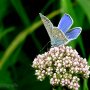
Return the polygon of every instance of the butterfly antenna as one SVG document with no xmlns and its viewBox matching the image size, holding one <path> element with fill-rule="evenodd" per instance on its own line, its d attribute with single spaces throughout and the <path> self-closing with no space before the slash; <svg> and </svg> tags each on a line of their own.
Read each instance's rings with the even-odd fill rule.
<svg viewBox="0 0 90 90">
<path fill-rule="evenodd" d="M 40 51 L 40 52 L 44 50 L 44 48 L 52 41 L 49 41 Z"/>
</svg>

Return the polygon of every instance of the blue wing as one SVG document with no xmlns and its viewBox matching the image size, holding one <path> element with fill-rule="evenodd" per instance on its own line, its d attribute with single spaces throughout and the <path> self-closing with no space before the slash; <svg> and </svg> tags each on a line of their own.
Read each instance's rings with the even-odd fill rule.
<svg viewBox="0 0 90 90">
<path fill-rule="evenodd" d="M 77 38 L 80 34 L 82 30 L 82 28 L 80 27 L 76 27 L 74 28 L 70 31 L 66 32 L 65 36 L 66 34 L 66 36 L 69 40 L 73 40 Z"/>
<path fill-rule="evenodd" d="M 73 20 L 69 14 L 64 14 L 61 19 L 58 25 L 58 29 L 62 31 L 64 33 L 66 33 L 70 28 L 73 23 Z"/>
</svg>

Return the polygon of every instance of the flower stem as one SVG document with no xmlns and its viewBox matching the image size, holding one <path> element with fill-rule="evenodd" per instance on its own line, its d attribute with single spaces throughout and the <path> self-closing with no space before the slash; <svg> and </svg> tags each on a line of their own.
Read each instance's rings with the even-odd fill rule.
<svg viewBox="0 0 90 90">
<path fill-rule="evenodd" d="M 54 88 L 52 88 L 52 90 L 57 90 Z"/>
</svg>

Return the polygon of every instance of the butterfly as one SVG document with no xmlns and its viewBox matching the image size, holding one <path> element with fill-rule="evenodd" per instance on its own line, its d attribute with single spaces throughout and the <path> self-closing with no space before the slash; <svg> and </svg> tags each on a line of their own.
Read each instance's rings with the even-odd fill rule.
<svg viewBox="0 0 90 90">
<path fill-rule="evenodd" d="M 52 47 L 61 45 L 65 45 L 69 43 L 71 41 L 77 38 L 80 34 L 82 30 L 82 28 L 81 27 L 77 27 L 70 29 L 71 25 L 72 27 L 73 21 L 73 20 L 70 15 L 65 13 L 61 18 L 57 27 L 53 26 L 52 22 L 45 16 L 40 13 L 39 14 L 44 25 L 51 40 L 51 43 Z"/>
</svg>

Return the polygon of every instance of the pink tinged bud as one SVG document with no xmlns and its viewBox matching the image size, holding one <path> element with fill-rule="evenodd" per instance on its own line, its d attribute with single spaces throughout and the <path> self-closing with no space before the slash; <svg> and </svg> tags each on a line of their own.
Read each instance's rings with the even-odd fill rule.
<svg viewBox="0 0 90 90">
<path fill-rule="evenodd" d="M 58 67 L 61 67 L 62 66 L 59 62 L 58 65 Z"/>
<path fill-rule="evenodd" d="M 59 52 L 59 48 L 58 47 L 54 47 L 54 50 L 57 52 Z"/>
<path fill-rule="evenodd" d="M 65 86 L 64 82 L 63 84 L 62 82 L 62 86 Z"/>
<path fill-rule="evenodd" d="M 74 87 L 70 85 L 69 88 L 72 89 Z"/>
<path fill-rule="evenodd" d="M 61 72 L 64 70 L 61 68 L 60 71 Z"/>
<path fill-rule="evenodd" d="M 63 55 L 63 53 L 60 53 L 59 57 L 60 55 L 60 59 Z"/>
<path fill-rule="evenodd" d="M 45 70 L 43 70 L 42 73 L 45 74 Z"/>
<path fill-rule="evenodd" d="M 63 80 L 61 80 L 62 87 L 63 86 L 65 85 L 65 81 Z"/>
<path fill-rule="evenodd" d="M 47 61 L 48 59 L 49 61 L 53 59 L 51 57 L 47 57 Z"/>
<path fill-rule="evenodd" d="M 70 84 L 70 80 L 68 80 L 67 83 Z"/>
<path fill-rule="evenodd" d="M 60 52 L 64 53 L 66 51 L 64 49 L 60 49 Z"/>
<path fill-rule="evenodd" d="M 76 66 L 77 64 L 77 62 L 74 62 L 73 65 Z"/>
</svg>

